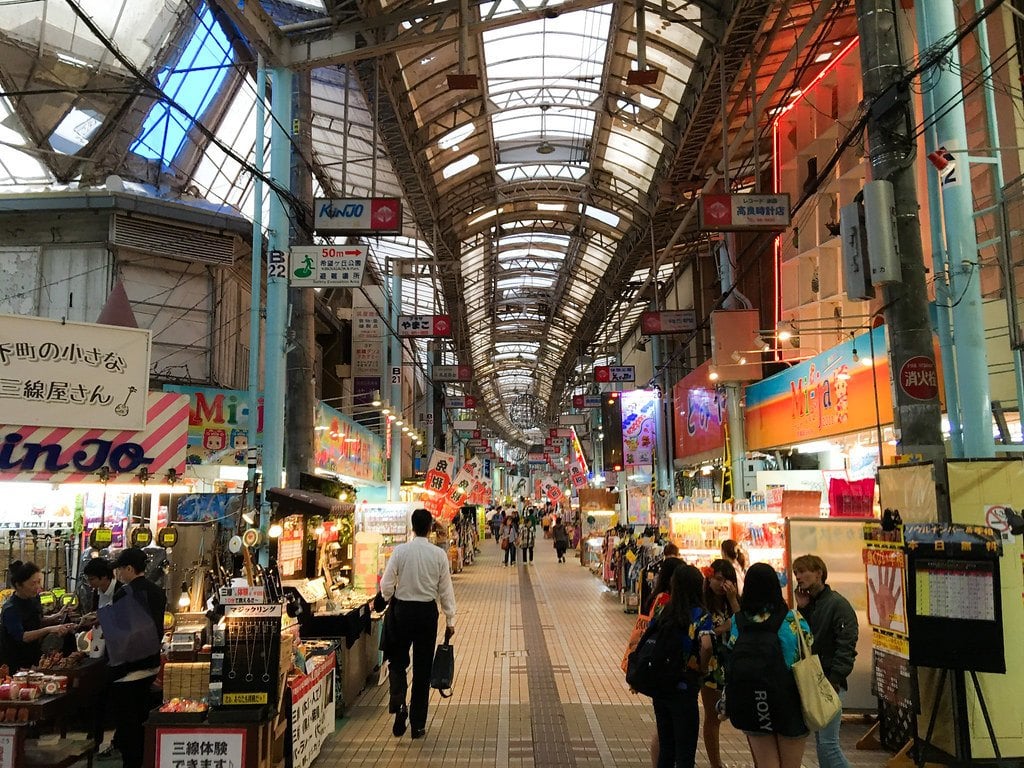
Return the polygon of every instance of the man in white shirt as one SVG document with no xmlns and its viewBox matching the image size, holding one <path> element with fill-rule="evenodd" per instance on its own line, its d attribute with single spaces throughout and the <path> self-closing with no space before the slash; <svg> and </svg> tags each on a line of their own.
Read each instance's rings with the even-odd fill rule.
<svg viewBox="0 0 1024 768">
<path fill-rule="evenodd" d="M 399 737 L 405 733 L 407 717 L 411 725 L 413 740 L 425 736 L 430 676 L 437 633 L 438 601 L 446 617 L 445 643 L 453 636 L 456 607 L 447 553 L 427 540 L 433 520 L 428 509 L 416 509 L 412 514 L 413 539 L 396 547 L 388 561 L 380 586 L 383 599 L 392 601 L 389 610 L 392 614 L 387 624 L 387 653 L 389 664 L 390 693 L 389 712 L 396 714 L 392 733 Z M 406 707 L 407 673 L 411 647 L 413 669 L 411 699 Z"/>
</svg>

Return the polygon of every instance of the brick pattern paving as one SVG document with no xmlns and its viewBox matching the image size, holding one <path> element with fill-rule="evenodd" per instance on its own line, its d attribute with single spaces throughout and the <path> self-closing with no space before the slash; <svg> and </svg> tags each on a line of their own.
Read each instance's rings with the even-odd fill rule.
<svg viewBox="0 0 1024 768">
<path fill-rule="evenodd" d="M 649 747 L 654 728 L 652 707 L 646 698 L 629 694 L 618 664 L 635 616 L 625 613 L 616 595 L 576 562 L 558 563 L 549 541 L 538 539 L 535 564 L 504 567 L 496 543 L 487 539 L 475 564 L 454 577 L 458 608 L 454 696 L 445 700 L 432 694 L 425 739 L 393 738 L 387 708 L 387 682 L 367 689 L 327 741 L 313 768 L 400 768 L 416 766 L 431 768 L 553 768 L 650 768 Z M 853 744 L 867 729 L 860 721 L 843 725 L 843 741 L 853 768 L 880 768 L 888 758 L 888 753 L 856 751 Z M 724 723 L 722 730 L 722 756 L 728 768 L 747 768 L 753 765 L 743 736 Z M 811 740 L 804 757 L 804 768 L 818 768 Z M 702 745 L 697 755 L 697 766 L 708 766 Z"/>
</svg>

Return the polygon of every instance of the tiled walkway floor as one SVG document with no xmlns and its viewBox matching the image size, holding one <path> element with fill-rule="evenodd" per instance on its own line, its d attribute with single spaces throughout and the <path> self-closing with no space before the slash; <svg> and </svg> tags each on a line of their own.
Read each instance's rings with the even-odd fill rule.
<svg viewBox="0 0 1024 768">
<path fill-rule="evenodd" d="M 577 562 L 558 563 L 549 541 L 539 540 L 533 566 L 503 567 L 494 541 L 486 540 L 476 563 L 454 577 L 458 607 L 454 696 L 445 700 L 432 692 L 426 738 L 419 740 L 392 737 L 385 684 L 366 690 L 329 739 L 314 767 L 343 766 L 354 768 L 399 768 L 410 765 L 443 768 L 549 768 L 556 765 L 583 768 L 649 768 L 648 748 L 655 725 L 649 699 L 629 694 L 618 663 L 635 616 L 624 613 L 616 595 Z M 860 722 L 847 722 L 842 730 L 847 756 L 856 768 L 884 766 L 887 753 L 856 751 L 853 745 L 868 727 Z M 723 723 L 722 750 L 726 766 L 753 766 L 743 737 Z M 803 765 L 816 768 L 813 741 L 809 739 Z M 696 765 L 709 765 L 701 747 Z"/>
</svg>

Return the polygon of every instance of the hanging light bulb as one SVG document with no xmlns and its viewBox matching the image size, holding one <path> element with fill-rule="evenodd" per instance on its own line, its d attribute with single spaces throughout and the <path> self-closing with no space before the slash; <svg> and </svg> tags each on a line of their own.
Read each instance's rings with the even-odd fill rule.
<svg viewBox="0 0 1024 768">
<path fill-rule="evenodd" d="M 709 366 L 708 371 L 708 377 L 710 381 L 717 381 L 719 378 L 719 374 L 717 370 L 714 366 Z"/>
<path fill-rule="evenodd" d="M 191 599 L 188 593 L 187 583 L 182 581 L 181 588 L 181 593 L 178 599 L 178 607 L 183 609 L 189 607 L 191 603 Z"/>
<path fill-rule="evenodd" d="M 278 538 L 282 535 L 283 531 L 283 526 L 278 523 L 274 523 L 269 527 L 268 532 L 269 537 L 274 538 Z"/>
</svg>

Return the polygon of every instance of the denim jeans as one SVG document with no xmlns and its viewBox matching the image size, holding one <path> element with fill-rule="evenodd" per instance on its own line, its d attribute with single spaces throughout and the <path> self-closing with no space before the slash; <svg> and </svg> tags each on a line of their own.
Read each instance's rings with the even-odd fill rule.
<svg viewBox="0 0 1024 768">
<path fill-rule="evenodd" d="M 657 768 L 694 768 L 697 747 L 700 717 L 697 704 L 698 690 L 686 690 L 676 692 L 667 696 L 653 698 L 656 726 L 659 743 L 659 752 Z"/>
<path fill-rule="evenodd" d="M 839 737 L 842 712 L 841 710 L 832 721 L 822 730 L 815 733 L 816 750 L 820 768 L 852 768 L 850 764 L 842 750 Z"/>
</svg>

